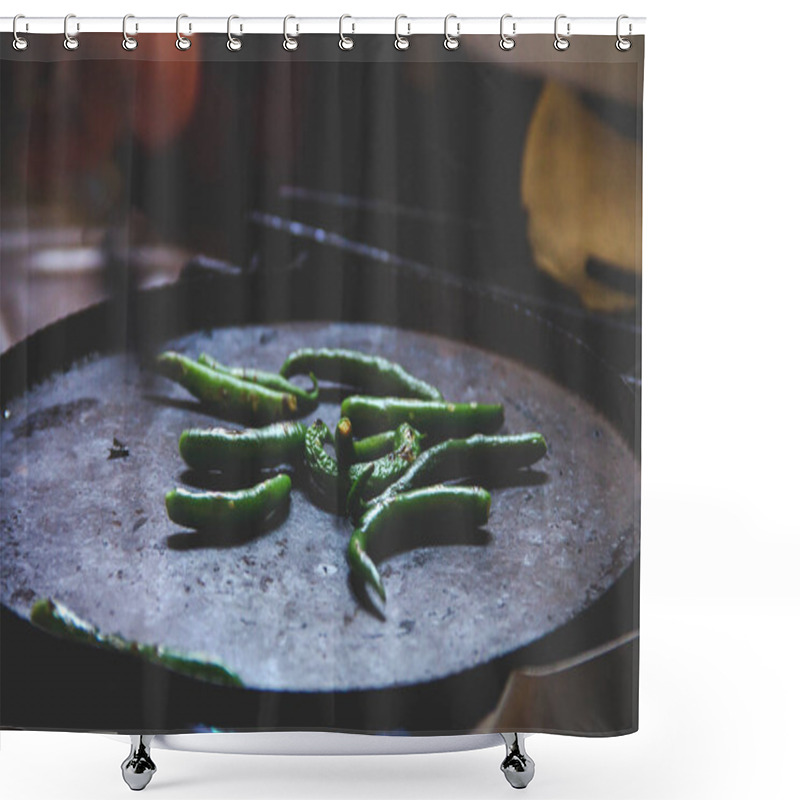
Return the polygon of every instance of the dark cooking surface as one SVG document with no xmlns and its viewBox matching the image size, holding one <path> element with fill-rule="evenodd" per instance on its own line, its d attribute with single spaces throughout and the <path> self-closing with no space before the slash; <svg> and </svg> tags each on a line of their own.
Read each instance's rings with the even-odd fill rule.
<svg viewBox="0 0 800 800">
<path fill-rule="evenodd" d="M 213 420 L 181 403 L 170 405 L 151 398 L 189 399 L 181 388 L 145 373 L 131 357 L 111 356 L 86 360 L 11 402 L 2 429 L 0 600 L 25 616 L 35 595 L 50 594 L 108 633 L 210 654 L 238 672 L 247 685 L 258 688 L 319 691 L 389 686 L 437 679 L 485 662 L 535 640 L 567 621 L 609 588 L 638 552 L 638 466 L 619 435 L 587 404 L 537 372 L 483 350 L 432 336 L 367 325 L 296 323 L 266 327 L 228 328 L 186 336 L 170 345 L 196 355 L 202 349 L 223 360 L 274 367 L 297 346 L 344 346 L 382 353 L 440 386 L 450 399 L 503 401 L 508 432 L 538 429 L 547 437 L 551 452 L 524 485 L 495 490 L 485 543 L 433 547 L 395 555 L 380 565 L 388 593 L 385 622 L 363 609 L 353 594 L 344 555 L 350 525 L 310 505 L 300 490 L 293 490 L 289 516 L 277 529 L 237 546 L 210 545 L 169 522 L 162 502 L 165 490 L 179 483 L 184 468 L 176 444 L 184 427 L 213 424 Z M 129 458 L 106 460 L 114 436 L 129 446 Z M 325 405 L 319 414 L 331 425 L 337 417 L 337 406 Z"/>
</svg>

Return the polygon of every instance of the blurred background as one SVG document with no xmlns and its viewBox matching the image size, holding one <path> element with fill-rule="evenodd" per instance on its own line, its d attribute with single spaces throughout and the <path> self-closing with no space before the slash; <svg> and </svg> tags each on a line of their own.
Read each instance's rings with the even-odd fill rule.
<svg viewBox="0 0 800 800">
<path fill-rule="evenodd" d="M 642 75 L 635 64 L 604 65 L 602 84 L 590 64 L 541 61 L 518 45 L 511 59 L 497 47 L 496 37 L 472 37 L 454 57 L 429 36 L 414 42 L 413 55 L 397 54 L 387 37 L 361 37 L 354 53 L 341 55 L 335 41 L 305 42 L 302 56 L 285 57 L 276 36 L 247 41 L 247 58 L 228 54 L 221 36 L 196 37 L 187 53 L 176 53 L 173 35 L 148 35 L 149 61 L 121 50 L 118 35 L 92 35 L 91 45 L 65 59 L 52 40 L 53 61 L 34 61 L 7 48 L 0 77 L 3 135 L 0 144 L 0 305 L 3 350 L 50 322 L 113 294 L 160 285 L 192 271 L 270 271 L 309 253 L 333 260 L 355 255 L 403 269 L 448 274 L 512 296 L 590 342 L 635 386 L 640 380 L 640 326 L 636 307 L 641 269 L 641 115 L 637 100 Z"/>
</svg>

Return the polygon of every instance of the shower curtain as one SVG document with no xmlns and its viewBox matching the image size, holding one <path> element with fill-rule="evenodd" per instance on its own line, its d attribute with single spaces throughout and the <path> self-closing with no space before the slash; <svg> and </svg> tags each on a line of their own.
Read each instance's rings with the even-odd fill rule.
<svg viewBox="0 0 800 800">
<path fill-rule="evenodd" d="M 547 35 L 520 36 L 505 50 L 494 36 L 462 36 L 456 49 L 443 48 L 441 36 L 412 36 L 405 50 L 390 36 L 355 35 L 349 50 L 334 36 L 299 36 L 294 50 L 272 35 L 246 37 L 238 50 L 221 34 L 196 35 L 182 51 L 171 34 L 143 34 L 136 49 L 121 48 L 119 34 L 83 34 L 78 49 L 65 48 L 59 36 L 31 36 L 23 51 L 4 33 L 0 45 L 0 333 L 2 347 L 0 455 L 0 728 L 147 733 L 318 730 L 414 735 L 512 731 L 612 735 L 637 729 L 641 337 L 641 185 L 643 36 L 623 51 L 612 36 L 577 36 L 561 51 Z"/>
</svg>

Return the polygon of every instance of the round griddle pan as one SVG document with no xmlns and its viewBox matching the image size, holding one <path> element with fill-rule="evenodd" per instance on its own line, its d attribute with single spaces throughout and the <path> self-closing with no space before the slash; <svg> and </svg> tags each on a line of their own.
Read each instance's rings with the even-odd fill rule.
<svg viewBox="0 0 800 800">
<path fill-rule="evenodd" d="M 495 703 L 512 668 L 582 651 L 635 623 L 638 538 L 638 399 L 627 385 L 583 344 L 521 306 L 451 279 L 411 276 L 355 260 L 349 264 L 308 262 L 268 275 L 198 278 L 160 289 L 126 294 L 54 324 L 2 355 L 2 408 L 14 412 L 3 424 L 3 481 L 10 490 L 24 462 L 41 481 L 39 490 L 25 482 L 29 507 L 12 510 L 3 500 L 3 726 L 84 729 L 187 731 L 211 726 L 245 730 L 293 728 L 419 732 L 469 730 Z M 348 533 L 295 492 L 287 521 L 254 542 L 209 542 L 171 526 L 160 504 L 166 487 L 194 478 L 182 472 L 176 437 L 188 425 L 212 424 L 179 388 L 153 377 L 145 367 L 153 354 L 167 345 L 193 353 L 205 349 L 227 360 L 251 361 L 262 352 L 274 353 L 265 366 L 276 369 L 286 352 L 301 344 L 353 346 L 382 353 L 441 385 L 447 396 L 504 401 L 509 431 L 540 429 L 551 442 L 551 455 L 518 485 L 497 489 L 494 515 L 483 540 L 398 554 L 387 563 L 390 601 L 383 615 L 369 608 L 347 580 L 342 547 Z M 246 679 L 247 690 L 224 689 L 42 634 L 19 617 L 45 585 L 106 631 L 115 624 L 124 635 L 222 655 Z M 118 463 L 98 456 L 115 434 L 126 441 L 132 456 Z M 84 503 L 83 526 L 64 520 Z M 319 415 L 333 423 L 336 405 L 322 405 Z M 57 653 L 57 665 L 36 659 Z M 81 486 L 80 476 L 91 474 L 91 486 Z M 218 603 L 228 587 L 232 600 Z"/>
</svg>

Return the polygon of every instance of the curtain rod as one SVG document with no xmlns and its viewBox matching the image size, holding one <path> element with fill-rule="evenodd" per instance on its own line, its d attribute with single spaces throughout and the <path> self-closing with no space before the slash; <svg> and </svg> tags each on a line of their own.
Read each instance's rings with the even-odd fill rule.
<svg viewBox="0 0 800 800">
<path fill-rule="evenodd" d="M 358 17 L 345 15 L 341 22 L 339 17 L 309 17 L 292 15 L 288 17 L 234 17 L 231 30 L 237 37 L 252 34 L 283 34 L 287 32 L 293 36 L 307 34 L 381 34 L 394 35 L 398 30 L 401 35 L 435 34 L 442 35 L 446 28 L 453 35 L 500 34 L 501 17 L 460 17 L 450 14 L 446 23 L 444 17 Z M 557 19 L 558 29 L 563 36 L 586 35 L 634 36 L 644 34 L 645 17 L 622 17 L 618 31 L 618 18 L 572 17 L 560 14 Z M 76 36 L 87 33 L 122 33 L 123 24 L 122 17 L 89 17 L 69 15 L 67 22 L 69 35 Z M 508 35 L 553 34 L 556 26 L 556 17 L 518 17 L 504 14 L 503 29 Z M 178 20 L 174 17 L 136 17 L 129 14 L 125 27 L 128 35 L 156 33 L 175 33 Z M 229 17 L 199 17 L 181 14 L 180 31 L 185 36 L 203 33 L 228 33 Z M 17 22 L 17 34 L 65 34 L 65 17 L 50 17 L 20 16 Z M 0 33 L 12 33 L 14 17 L 0 17 Z"/>
</svg>

